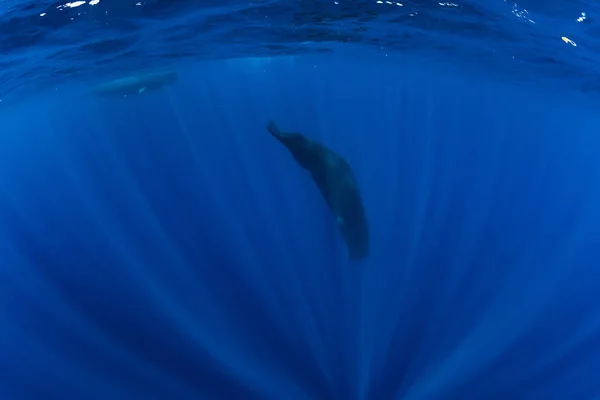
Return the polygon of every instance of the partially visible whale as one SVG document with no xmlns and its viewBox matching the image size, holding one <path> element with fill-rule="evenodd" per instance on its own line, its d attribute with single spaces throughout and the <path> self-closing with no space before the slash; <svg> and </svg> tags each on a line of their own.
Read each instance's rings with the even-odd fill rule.
<svg viewBox="0 0 600 400">
<path fill-rule="evenodd" d="M 352 260 L 363 259 L 369 255 L 369 231 L 362 201 L 356 180 L 349 164 L 346 160 L 321 144 L 311 140 L 298 133 L 286 133 L 279 130 L 275 122 L 270 121 L 267 128 L 270 133 L 289 150 L 298 164 L 310 172 L 313 180 L 322 194 L 335 220 L 348 249 L 348 257 Z"/>
<path fill-rule="evenodd" d="M 96 86 L 91 90 L 94 94 L 102 96 L 119 97 L 124 97 L 130 95 L 135 95 L 143 93 L 147 91 L 159 89 L 168 84 L 174 83 L 177 79 L 177 72 L 169 70 L 142 74 L 116 79 Z"/>
</svg>

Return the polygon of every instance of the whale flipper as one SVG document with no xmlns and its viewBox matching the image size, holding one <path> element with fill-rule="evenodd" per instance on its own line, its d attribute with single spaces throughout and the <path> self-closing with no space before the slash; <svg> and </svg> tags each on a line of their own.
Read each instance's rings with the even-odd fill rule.
<svg viewBox="0 0 600 400">
<path fill-rule="evenodd" d="M 349 163 L 343 158 L 331 150 L 319 143 L 311 140 L 298 133 L 290 133 L 282 132 L 273 121 L 269 121 L 267 128 L 272 135 L 290 151 L 297 163 L 310 172 L 311 176 L 327 203 L 333 215 L 348 249 L 348 255 L 350 259 L 357 260 L 367 257 L 369 253 L 369 240 L 368 225 L 357 183 Z"/>
</svg>

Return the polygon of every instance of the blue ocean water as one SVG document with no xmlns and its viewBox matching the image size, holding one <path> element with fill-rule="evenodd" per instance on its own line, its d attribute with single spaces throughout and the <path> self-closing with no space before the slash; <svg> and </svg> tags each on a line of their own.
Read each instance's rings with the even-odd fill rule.
<svg viewBox="0 0 600 400">
<path fill-rule="evenodd" d="M 152 1 L 26 2 L 14 0 L 0 3 L 0 374 L 0 399 L 331 399 L 388 400 L 600 399 L 600 160 L 598 97 L 598 4 L 586 1 L 461 2 L 313 1 Z M 348 160 L 357 179 L 369 224 L 370 254 L 365 260 L 350 261 L 332 215 L 310 176 L 266 130 L 268 120 L 325 144 Z M 139 84 L 131 94 L 100 97 L 90 89 L 112 79 L 159 70 L 175 70 L 178 79 L 154 91 Z"/>
</svg>

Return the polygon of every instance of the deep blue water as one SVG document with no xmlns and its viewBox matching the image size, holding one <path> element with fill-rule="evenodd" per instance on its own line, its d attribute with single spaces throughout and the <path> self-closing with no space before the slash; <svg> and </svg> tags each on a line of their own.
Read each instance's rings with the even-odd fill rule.
<svg viewBox="0 0 600 400">
<path fill-rule="evenodd" d="M 394 7 L 430 16 L 436 24 L 380 21 L 395 17 L 390 9 L 372 17 L 378 3 L 340 1 L 343 13 L 327 2 L 266 1 L 253 3 L 174 1 L 157 0 L 136 6 L 124 1 L 57 9 L 53 2 L 1 2 L 0 31 L 4 66 L 0 91 L 6 94 L 0 121 L 0 399 L 326 399 L 391 400 L 600 399 L 600 151 L 598 98 L 592 89 L 599 57 L 594 47 L 595 5 L 583 2 L 466 3 L 451 7 L 425 2 Z M 369 224 L 371 251 L 364 261 L 349 261 L 333 217 L 312 179 L 265 130 L 270 118 L 286 130 L 300 132 L 327 145 L 350 161 L 359 184 Z M 174 68 L 178 81 L 159 89 L 121 98 L 100 98 L 89 93 L 89 86 L 141 69 Z M 375 40 L 348 42 L 345 28 L 322 42 L 314 38 L 358 20 Z M 461 22 L 477 25 L 480 33 L 455 31 L 451 41 L 440 29 Z M 411 46 L 399 46 L 394 36 L 409 38 L 397 26 L 419 35 Z M 124 49 L 92 47 L 90 43 L 122 40 Z M 281 30 L 259 24 L 259 13 L 280 22 Z M 503 41 L 509 35 L 529 35 L 530 43 Z M 529 55 L 516 69 L 513 54 Z M 163 33 L 170 27 L 179 31 L 167 40 Z M 535 23 L 523 21 L 523 9 Z M 557 62 L 541 62 L 550 53 Z M 560 40 L 567 35 L 578 47 Z M 136 40 L 122 38 L 127 30 Z M 205 40 L 218 34 L 223 41 Z"/>
</svg>

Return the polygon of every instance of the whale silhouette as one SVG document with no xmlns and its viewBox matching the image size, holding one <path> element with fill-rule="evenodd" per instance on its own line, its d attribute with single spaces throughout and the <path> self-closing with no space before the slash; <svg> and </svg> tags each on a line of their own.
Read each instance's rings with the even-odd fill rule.
<svg viewBox="0 0 600 400">
<path fill-rule="evenodd" d="M 348 250 L 348 257 L 352 260 L 359 260 L 369 256 L 369 233 L 368 224 L 358 186 L 352 170 L 348 161 L 318 142 L 309 139 L 298 133 L 287 133 L 280 131 L 275 122 L 270 121 L 267 128 L 272 135 L 289 150 L 298 164 L 309 172 L 313 180 L 322 194 L 335 219 L 336 223 Z"/>
<path fill-rule="evenodd" d="M 92 93 L 100 96 L 111 97 L 122 97 L 140 94 L 149 91 L 159 89 L 168 84 L 174 83 L 177 79 L 177 72 L 169 70 L 135 75 L 127 77 L 116 79 L 96 86 L 92 89 Z"/>
</svg>

